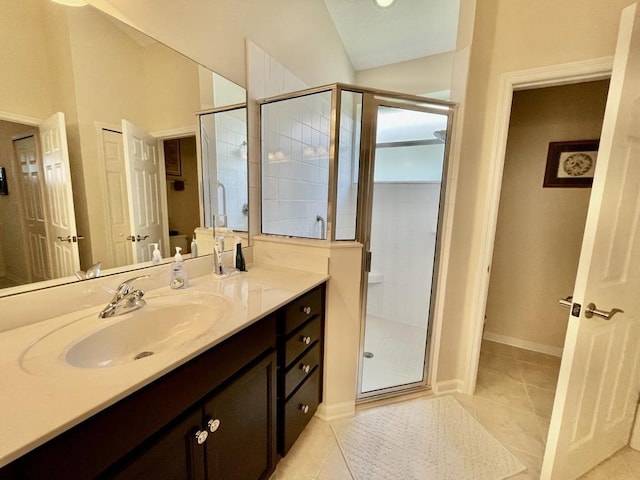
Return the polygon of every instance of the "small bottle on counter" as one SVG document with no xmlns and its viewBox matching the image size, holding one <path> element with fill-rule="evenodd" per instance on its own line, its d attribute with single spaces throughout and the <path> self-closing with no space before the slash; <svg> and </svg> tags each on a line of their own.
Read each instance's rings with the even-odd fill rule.
<svg viewBox="0 0 640 480">
<path fill-rule="evenodd" d="M 188 281 L 187 272 L 185 267 L 181 253 L 181 247 L 175 247 L 176 253 L 174 257 L 174 261 L 171 268 L 172 268 L 170 286 L 171 288 L 175 289 L 186 288 Z"/>
</svg>

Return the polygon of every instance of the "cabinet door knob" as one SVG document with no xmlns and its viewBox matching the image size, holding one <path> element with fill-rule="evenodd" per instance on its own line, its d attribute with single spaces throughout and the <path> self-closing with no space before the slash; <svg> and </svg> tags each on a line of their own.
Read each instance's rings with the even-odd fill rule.
<svg viewBox="0 0 640 480">
<path fill-rule="evenodd" d="M 311 342 L 311 337 L 307 336 L 302 336 L 300 339 L 301 342 L 307 345 L 309 345 Z"/>
<path fill-rule="evenodd" d="M 302 309 L 303 313 L 307 315 L 310 315 L 312 311 L 312 308 L 309 306 L 303 306 Z"/>
<path fill-rule="evenodd" d="M 197 430 L 194 435 L 196 440 L 197 444 L 200 445 L 204 444 L 208 437 L 208 432 L 205 430 Z"/>
<path fill-rule="evenodd" d="M 309 405 L 304 404 L 300 404 L 300 406 L 299 407 L 301 412 L 305 414 L 309 412 Z"/>
<path fill-rule="evenodd" d="M 219 419 L 209 419 L 207 423 L 208 428 L 211 433 L 215 432 L 219 429 L 221 422 Z"/>
<path fill-rule="evenodd" d="M 300 369 L 305 373 L 309 373 L 311 366 L 307 364 L 300 364 Z"/>
</svg>

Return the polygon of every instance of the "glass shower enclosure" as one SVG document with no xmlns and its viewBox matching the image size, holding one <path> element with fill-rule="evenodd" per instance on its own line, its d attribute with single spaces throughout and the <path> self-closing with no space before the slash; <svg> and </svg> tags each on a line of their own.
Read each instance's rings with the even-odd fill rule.
<svg viewBox="0 0 640 480">
<path fill-rule="evenodd" d="M 359 400 L 418 389 L 428 389 L 430 377 L 429 344 L 436 288 L 445 179 L 454 104 L 443 101 L 340 84 L 335 84 L 267 99 L 260 102 L 261 134 L 261 218 L 263 234 L 316 239 L 330 242 L 357 241 L 363 244 L 363 259 L 361 309 L 362 314 L 358 396 Z"/>
</svg>

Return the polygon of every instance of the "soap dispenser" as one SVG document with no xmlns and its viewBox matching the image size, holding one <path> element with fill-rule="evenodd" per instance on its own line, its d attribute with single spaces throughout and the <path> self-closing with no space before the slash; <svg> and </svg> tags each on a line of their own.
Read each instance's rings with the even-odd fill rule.
<svg viewBox="0 0 640 480">
<path fill-rule="evenodd" d="M 159 249 L 159 245 L 160 244 L 156 243 L 149 244 L 154 248 L 152 252 L 152 264 L 154 265 L 158 265 L 162 263 L 162 258 L 161 253 Z"/>
<path fill-rule="evenodd" d="M 194 230 L 194 235 L 192 239 L 191 246 L 191 258 L 197 258 L 198 256 L 198 246 L 196 240 L 196 234 Z"/>
<path fill-rule="evenodd" d="M 174 260 L 172 264 L 172 269 L 171 276 L 170 287 L 174 289 L 185 288 L 188 282 L 187 273 L 183 260 L 181 253 L 181 247 L 175 247 L 176 252 L 174 256 Z"/>
</svg>

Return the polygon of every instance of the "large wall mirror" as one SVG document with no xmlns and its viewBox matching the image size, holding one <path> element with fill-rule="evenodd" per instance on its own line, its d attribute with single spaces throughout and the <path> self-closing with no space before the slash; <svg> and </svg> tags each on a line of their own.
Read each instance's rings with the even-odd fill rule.
<svg viewBox="0 0 640 480">
<path fill-rule="evenodd" d="M 246 230 L 247 214 L 246 110 L 237 105 L 246 101 L 244 89 L 91 6 L 77 8 L 61 6 L 48 0 L 0 0 L 0 34 L 3 66 L 0 76 L 0 164 L 3 174 L 0 187 L 0 296 L 79 279 L 92 266 L 101 262 L 101 274 L 149 265 L 154 243 L 158 243 L 163 257 L 169 258 L 177 244 L 187 253 L 195 230 L 210 225 L 210 214 L 226 207 L 239 230 Z M 204 165 L 198 165 L 197 140 L 202 130 L 195 113 L 226 105 L 235 105 L 220 123 L 225 144 L 208 152 Z M 215 152 L 225 152 L 218 171 Z"/>
</svg>

